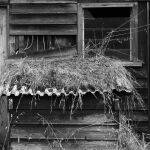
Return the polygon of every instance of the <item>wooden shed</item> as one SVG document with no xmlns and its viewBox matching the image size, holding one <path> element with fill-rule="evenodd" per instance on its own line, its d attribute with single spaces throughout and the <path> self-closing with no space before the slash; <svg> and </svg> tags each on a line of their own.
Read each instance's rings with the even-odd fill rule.
<svg viewBox="0 0 150 150">
<path fill-rule="evenodd" d="M 132 74 L 140 84 L 136 88 L 141 95 L 145 104 L 144 108 L 138 105 L 133 109 L 127 111 L 132 111 L 131 119 L 135 130 L 146 133 L 150 132 L 150 113 L 149 80 L 149 30 L 149 15 L 150 0 L 0 0 L 0 74 L 3 70 L 3 64 L 6 62 L 16 62 L 21 58 L 34 58 L 59 59 L 78 55 L 84 58 L 89 48 L 94 50 L 94 53 L 90 52 L 93 56 L 100 47 L 104 49 L 101 53 L 109 57 L 121 60 L 121 62 Z M 55 103 L 56 94 L 51 101 L 49 96 L 43 95 L 37 96 L 38 102 L 33 106 L 34 99 L 30 94 L 26 95 L 1 95 L 0 104 L 0 141 L 6 144 L 2 148 L 16 150 L 27 149 L 48 150 L 46 149 L 87 150 L 100 150 L 111 149 L 113 150 L 118 148 L 118 136 L 117 131 L 118 125 L 112 121 L 112 117 L 107 117 L 104 113 L 104 107 L 101 101 L 98 101 L 88 92 L 82 97 L 89 100 L 84 103 L 85 107 L 81 110 L 76 112 L 70 117 L 69 112 L 63 112 L 56 106 L 51 110 L 51 103 Z M 101 96 L 97 93 L 97 97 Z"/>
</svg>

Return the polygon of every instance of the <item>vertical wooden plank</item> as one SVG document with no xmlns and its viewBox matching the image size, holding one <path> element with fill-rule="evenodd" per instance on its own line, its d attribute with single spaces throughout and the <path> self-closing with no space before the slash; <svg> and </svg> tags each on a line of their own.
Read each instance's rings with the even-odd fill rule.
<svg viewBox="0 0 150 150">
<path fill-rule="evenodd" d="M 7 44 L 6 40 L 7 42 L 6 38 L 7 40 L 6 25 L 6 17 L 7 13 L 6 12 L 6 8 L 2 7 L 0 7 L 0 73 L 1 71 L 1 67 L 6 57 L 6 52 L 7 46 L 6 42 Z"/>
<path fill-rule="evenodd" d="M 78 3 L 78 31 L 77 40 L 78 44 L 77 42 L 78 50 L 78 55 L 82 56 L 83 58 L 84 56 L 84 13 L 80 3 Z"/>
<path fill-rule="evenodd" d="M 9 5 L 7 5 L 6 16 L 6 57 L 7 59 L 10 55 L 10 52 L 8 43 L 9 39 Z"/>
<path fill-rule="evenodd" d="M 147 2 L 147 26 L 148 24 L 147 29 L 147 41 L 148 55 L 148 102 L 149 108 L 148 106 L 149 110 L 148 112 L 149 126 L 149 130 L 150 128 L 150 76 L 149 78 L 150 72 L 150 63 L 149 59 L 150 55 L 149 57 L 150 49 L 150 26 L 149 28 L 150 20 L 150 2 Z"/>
<path fill-rule="evenodd" d="M 7 7 L 1 7 L 0 5 L 0 75 L 1 73 L 3 64 L 5 59 L 6 59 L 7 53 L 7 26 L 6 22 L 7 14 Z M 7 97 L 5 96 L 0 96 L 0 142 L 4 143 L 7 132 L 8 123 L 7 102 Z"/>
<path fill-rule="evenodd" d="M 146 26 L 147 22 L 147 6 L 146 2 L 139 2 L 139 8 L 138 23 L 138 28 L 139 26 L 138 33 L 138 50 L 139 48 L 138 52 L 139 50 L 138 55 L 139 59 L 143 60 L 145 63 L 146 65 L 148 60 L 147 55 L 147 32 L 146 34 L 147 30 L 146 32 L 147 28 Z"/>
<path fill-rule="evenodd" d="M 134 4 L 131 12 L 131 16 L 130 27 L 130 39 L 131 37 L 130 44 L 130 61 L 137 61 L 138 55 L 138 27 L 137 29 L 138 25 L 138 6 L 137 4 L 138 3 Z"/>
<path fill-rule="evenodd" d="M 3 147 L 5 145 L 6 148 L 8 146 L 9 132 L 9 116 L 7 106 L 8 106 L 7 103 L 7 97 L 5 96 L 1 96 L 0 99 L 0 141 L 2 144 Z"/>
</svg>

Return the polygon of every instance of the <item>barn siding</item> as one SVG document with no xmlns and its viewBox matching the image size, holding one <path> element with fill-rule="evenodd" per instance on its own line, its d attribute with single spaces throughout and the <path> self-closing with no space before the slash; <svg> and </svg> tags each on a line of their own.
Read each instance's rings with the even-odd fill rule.
<svg viewBox="0 0 150 150">
<path fill-rule="evenodd" d="M 38 3 L 34 4 L 25 3 L 27 4 L 14 3 L 10 5 L 10 35 L 37 35 L 35 34 L 44 35 L 77 35 L 77 5 L 75 4 L 70 3 L 66 3 L 60 4 L 62 3 L 53 3 L 45 4 L 47 3 L 42 4 Z M 44 29 L 43 27 L 44 24 Z"/>
<path fill-rule="evenodd" d="M 11 5 L 10 8 L 10 13 L 14 14 L 14 16 L 10 18 L 10 23 L 12 26 L 10 29 L 10 35 L 18 35 L 27 34 L 27 33 L 24 27 L 27 25 L 32 25 L 32 16 L 39 14 L 42 16 L 46 14 L 50 14 L 53 19 L 52 23 L 51 20 L 47 20 L 44 24 L 50 24 L 46 31 L 42 31 L 40 27 L 39 26 L 33 30 L 33 27 L 29 27 L 28 34 L 37 34 L 38 31 L 41 31 L 39 34 L 48 34 L 50 33 L 54 35 L 78 35 L 78 41 L 80 41 L 81 33 L 82 28 L 80 28 L 80 24 L 77 25 L 77 20 L 81 19 L 81 15 L 77 13 L 80 9 L 80 3 L 102 2 L 106 2 L 106 0 L 78 0 L 78 5 L 76 0 L 70 0 L 62 1 L 58 0 L 53 1 L 45 0 L 10 0 Z M 148 63 L 148 59 L 147 55 L 148 51 L 147 43 L 144 41 L 147 41 L 147 33 L 144 31 L 138 33 L 138 55 L 139 59 L 144 61 L 143 67 L 128 67 L 129 70 L 136 71 L 132 74 L 134 74 L 139 82 L 142 83 L 143 87 L 138 87 L 138 89 L 141 93 L 146 104 L 150 103 L 149 102 L 148 95 L 148 85 L 147 87 L 148 75 L 147 69 Z M 96 115 L 92 115 L 88 114 L 81 116 L 77 116 L 70 121 L 65 118 L 64 116 L 64 120 L 61 120 L 63 115 L 56 115 L 57 110 L 54 110 L 55 117 L 59 119 L 55 122 L 55 126 L 66 123 L 66 127 L 63 126 L 62 132 L 70 131 L 70 128 L 76 128 L 71 125 L 75 125 L 77 128 L 94 123 L 96 123 L 97 119 L 102 113 L 97 110 L 94 110 L 94 108 L 90 108 L 85 112 L 96 111 Z M 90 149 L 94 148 L 96 149 L 100 149 L 104 143 L 102 145 L 101 141 L 97 141 L 96 137 L 100 137 L 101 133 L 97 131 L 97 127 L 88 129 L 90 132 L 89 134 L 85 129 L 80 136 L 81 137 L 77 137 L 82 141 L 78 141 L 77 145 L 71 143 L 66 149 L 71 149 L 70 148 L 74 147 L 74 149 L 84 148 Z M 139 12 L 144 9 L 143 13 L 138 17 L 139 22 L 138 23 L 139 27 L 146 24 L 147 22 L 146 2 L 138 2 Z M 147 124 L 148 120 L 148 111 L 149 107 L 145 108 L 148 110 L 144 111 L 138 106 L 133 115 L 134 115 L 135 121 L 137 117 L 141 122 L 144 116 L 144 120 Z M 6 56 L 4 50 L 8 49 L 7 48 L 6 39 L 6 28 L 4 28 L 4 37 L 3 34 L 0 37 L 0 42 L 2 43 L 0 49 L 4 55 L 0 55 L 1 56 L 0 60 L 4 60 Z M 18 129 L 14 129 L 14 135 L 17 137 L 12 137 L 13 142 L 13 146 L 20 146 L 19 144 L 17 145 L 19 139 L 17 134 L 21 131 Z M 30 126 L 36 126 L 35 121 L 33 124 L 33 118 L 24 117 L 28 120 L 22 120 L 22 124 L 29 122 L 25 128 L 29 125 Z M 51 3 L 46 6 L 52 9 L 43 9 L 39 11 L 41 3 Z M 23 6 L 24 2 L 28 7 L 28 3 L 40 3 L 31 8 L 27 7 Z M 21 19 L 20 14 L 23 16 L 26 15 L 31 15 L 31 20 Z M 25 129 L 22 135 L 30 137 L 29 129 Z M 117 0 L 107 0 L 107 2 L 129 2 L 129 0 L 121 0 L 123 1 Z M 0 7 L 0 16 L 5 18 L 6 14 L 3 16 L 4 9 Z M 40 24 L 41 21 L 46 20 L 45 16 L 40 20 L 36 19 L 36 24 Z M 5 4 L 8 2 L 5 0 L 0 0 L 0 4 Z M 2 20 L 6 23 L 6 20 L 0 19 L 0 25 Z M 62 6 L 71 6 L 66 9 Z M 52 28 L 53 23 L 58 25 Z M 63 22 L 65 17 L 67 25 Z M 17 126 L 21 126 L 21 122 L 20 121 Z M 25 140 L 22 146 L 22 147 L 26 144 Z M 33 148 L 32 142 L 29 146 Z M 44 148 L 45 144 L 39 146 Z M 53 18 L 53 15 L 60 16 Z M 81 49 L 81 44 L 77 47 Z M 88 140 L 93 138 L 93 141 L 88 141 Z M 60 144 L 56 143 L 55 145 L 56 147 Z M 94 133 L 95 137 L 91 137 Z M 19 24 L 18 21 L 22 21 Z M 31 111 L 28 108 L 27 111 Z M 98 127 L 101 124 L 97 124 Z M 110 146 L 113 143 L 109 143 Z M 14 110 L 10 110 L 10 111 L 16 111 Z M 37 132 L 33 134 L 34 136 Z M 26 23 L 24 26 L 24 22 Z M 138 118 L 142 118 L 141 120 Z M 42 107 L 42 105 L 39 106 Z M 114 147 L 111 148 L 114 149 Z"/>
</svg>

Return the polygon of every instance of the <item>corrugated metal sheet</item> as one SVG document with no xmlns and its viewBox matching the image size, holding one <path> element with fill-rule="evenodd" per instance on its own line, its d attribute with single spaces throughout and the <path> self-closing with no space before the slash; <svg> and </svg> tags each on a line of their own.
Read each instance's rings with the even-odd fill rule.
<svg viewBox="0 0 150 150">
<path fill-rule="evenodd" d="M 30 87 L 29 90 L 26 86 L 22 86 L 20 90 L 19 91 L 17 85 L 14 85 L 12 89 L 10 90 L 9 91 L 9 86 L 3 87 L 5 86 L 0 86 L 0 95 L 5 94 L 7 96 L 13 95 L 18 96 L 19 94 L 23 94 L 28 95 L 26 94 L 33 95 L 38 95 L 42 96 L 46 95 L 51 96 L 53 94 L 58 95 L 56 96 L 61 96 L 59 95 L 64 94 L 66 96 L 70 95 L 68 94 L 73 94 L 75 96 L 79 95 L 77 94 L 81 94 L 83 95 L 87 93 L 88 92 L 90 92 L 94 94 L 94 93 L 99 90 L 95 90 L 85 89 L 87 90 L 78 89 L 78 91 L 76 91 L 76 92 L 72 90 L 68 92 L 66 91 L 65 90 L 65 89 L 58 90 L 55 88 L 45 88 L 45 91 L 39 91 L 41 90 L 33 91 Z"/>
</svg>

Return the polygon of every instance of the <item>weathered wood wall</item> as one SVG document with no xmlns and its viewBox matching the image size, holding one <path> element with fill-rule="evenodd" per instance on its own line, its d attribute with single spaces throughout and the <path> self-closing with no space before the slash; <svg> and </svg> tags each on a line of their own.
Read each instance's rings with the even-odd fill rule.
<svg viewBox="0 0 150 150">
<path fill-rule="evenodd" d="M 77 21 L 77 5 L 73 3 L 62 4 L 58 3 L 54 4 L 55 3 L 45 4 L 47 3 L 39 4 L 41 3 L 33 4 L 28 4 L 30 3 L 24 4 L 20 3 L 10 4 L 10 35 L 77 35 L 77 25 L 76 27 Z"/>
<path fill-rule="evenodd" d="M 2 67 L 7 56 L 7 30 L 6 32 L 7 26 L 7 7 L 3 5 L 2 7 L 1 4 L 4 4 L 5 1 L 0 1 L 0 74 L 3 68 Z M 6 96 L 1 96 L 0 99 L 0 149 L 1 147 L 1 146 L 5 139 L 7 131 L 8 119 L 9 119 L 8 115 L 7 106 L 7 100 Z"/>
<path fill-rule="evenodd" d="M 79 29 L 81 25 L 76 21 L 83 19 L 82 15 L 78 13 L 80 3 L 103 2 L 107 2 L 102 0 L 78 0 L 78 4 L 76 0 L 52 0 L 10 0 L 10 13 L 13 14 L 9 19 L 10 26 L 10 35 L 16 35 L 31 34 L 37 35 L 41 34 L 64 35 L 73 35 L 78 36 L 78 40 L 79 44 L 81 43 L 80 38 L 82 35 Z M 90 149 L 99 149 L 107 143 L 100 142 L 100 137 L 103 135 L 107 136 L 104 139 L 109 136 L 106 134 L 101 134 L 101 130 L 100 128 L 101 122 L 97 122 L 98 118 L 102 119 L 99 111 L 95 107 L 91 108 L 94 100 L 89 104 L 87 105 L 87 109 L 83 115 L 79 114 L 73 117 L 71 121 L 66 116 L 57 110 L 53 110 L 53 114 L 49 121 L 54 124 L 55 127 L 60 130 L 63 134 L 69 132 L 73 131 L 81 127 L 88 126 L 94 124 L 96 125 L 93 127 L 89 127 L 86 129 L 82 129 L 76 137 L 79 143 L 70 144 L 70 146 L 66 146 L 69 150 L 73 145 L 75 149 L 85 148 Z M 43 137 L 43 122 L 37 125 L 42 127 L 35 130 L 31 130 L 38 124 L 37 123 L 32 116 L 33 112 L 30 112 L 30 107 L 26 107 L 31 103 L 31 99 L 26 98 L 27 105 L 26 103 L 21 106 L 27 106 L 18 109 L 18 112 L 24 110 L 30 113 L 18 122 L 13 122 L 16 124 L 16 128 L 13 128 L 12 136 L 13 146 L 16 146 L 21 137 L 23 139 L 24 145 L 30 141 L 34 142 L 39 138 Z M 149 101 L 148 94 L 148 85 L 147 87 L 148 75 L 147 68 L 149 60 L 148 57 L 148 45 L 147 34 L 146 30 L 141 30 L 143 31 L 138 32 L 138 56 L 144 63 L 142 67 L 127 67 L 131 70 L 143 87 L 137 87 L 143 97 L 147 107 Z M 6 22 L 6 7 L 0 7 L 0 60 L 2 63 L 5 58 L 6 60 L 7 44 L 7 34 L 9 31 L 6 32 L 7 27 Z M 147 24 L 147 13 L 146 2 L 138 2 L 138 12 L 142 12 L 138 17 L 138 25 L 139 27 L 143 26 Z M 133 115 L 131 116 L 135 121 L 139 120 L 148 123 L 148 112 L 149 108 L 146 107 L 146 111 L 144 111 L 139 106 L 133 111 Z M 49 110 L 45 110 L 47 105 L 47 102 L 45 98 L 45 102 L 42 101 L 44 105 L 40 105 L 40 101 L 37 110 L 36 108 L 35 113 L 44 110 L 46 114 L 45 117 L 49 118 L 48 114 Z M 129 0 L 108 0 L 106 1 L 109 2 L 129 2 Z M 57 147 L 60 143 L 54 143 L 54 133 L 49 138 L 53 139 L 52 143 Z M 0 0 L 0 4 L 4 5 L 8 2 L 4 0 Z M 29 144 L 29 148 L 33 149 L 33 145 Z M 15 112 L 16 108 L 14 106 L 14 109 L 9 111 Z M 78 48 L 82 49 L 81 45 L 78 45 Z M 58 137 L 62 138 L 61 132 Z M 30 133 L 34 132 L 32 138 Z M 7 124 L 7 117 L 4 119 Z M 45 147 L 45 144 L 42 144 L 41 147 Z M 7 113 L 6 108 L 3 112 Z M 110 141 L 110 148 L 112 144 Z M 40 19 L 36 16 L 40 16 Z M 20 131 L 23 134 L 19 134 Z M 111 148 L 114 149 L 114 147 Z"/>
</svg>

